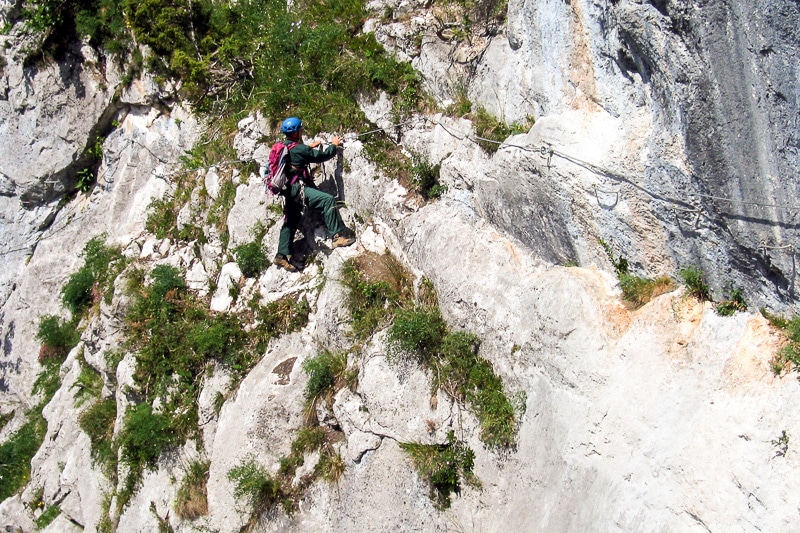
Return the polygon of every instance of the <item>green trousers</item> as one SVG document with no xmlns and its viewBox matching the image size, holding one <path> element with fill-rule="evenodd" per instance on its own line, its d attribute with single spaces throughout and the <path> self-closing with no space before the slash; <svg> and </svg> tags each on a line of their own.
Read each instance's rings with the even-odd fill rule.
<svg viewBox="0 0 800 533">
<path fill-rule="evenodd" d="M 280 231 L 278 253 L 287 257 L 292 255 L 292 248 L 295 234 L 301 223 L 302 211 L 303 206 L 299 194 L 301 185 L 296 182 L 284 196 L 284 220 Z M 305 187 L 305 202 L 309 207 L 320 210 L 329 233 L 333 235 L 345 231 L 346 227 L 336 207 L 336 200 L 332 195 L 310 187 Z"/>
</svg>

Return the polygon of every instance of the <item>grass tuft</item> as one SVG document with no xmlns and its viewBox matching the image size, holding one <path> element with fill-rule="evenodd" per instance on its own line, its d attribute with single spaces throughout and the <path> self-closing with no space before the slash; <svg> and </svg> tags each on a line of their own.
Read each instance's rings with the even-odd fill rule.
<svg viewBox="0 0 800 533">
<path fill-rule="evenodd" d="M 715 309 L 716 313 L 721 316 L 731 316 L 738 312 L 743 312 L 747 311 L 747 304 L 742 291 L 737 288 L 730 291 L 729 298 L 715 305 Z"/>
<path fill-rule="evenodd" d="M 80 414 L 78 421 L 81 428 L 89 437 L 91 445 L 91 456 L 94 464 L 100 464 L 107 476 L 112 477 L 116 471 L 117 463 L 117 453 L 113 440 L 117 411 L 116 400 L 112 396 L 97 401 Z"/>
<path fill-rule="evenodd" d="M 396 258 L 390 254 L 365 253 L 344 263 L 341 282 L 347 288 L 347 299 L 346 304 L 351 317 L 351 326 L 354 337 L 358 340 L 366 339 L 380 328 L 388 324 L 397 309 L 413 297 L 413 287 L 411 277 Z"/>
<path fill-rule="evenodd" d="M 387 333 L 390 360 L 401 363 L 412 362 L 429 369 L 434 377 L 434 388 L 440 388 L 458 402 L 467 404 L 475 414 L 481 426 L 481 439 L 489 448 L 506 449 L 514 448 L 516 431 L 516 409 L 503 390 L 502 380 L 495 373 L 491 364 L 477 355 L 480 342 L 478 336 L 465 332 L 450 332 L 437 308 L 415 307 L 417 308 L 399 311 Z"/>
<path fill-rule="evenodd" d="M 790 319 L 771 313 L 765 309 L 761 309 L 761 313 L 769 322 L 774 327 L 782 331 L 784 338 L 784 343 L 772 359 L 771 366 L 773 373 L 777 376 L 789 371 L 800 372 L 800 317 L 797 316 Z"/>
<path fill-rule="evenodd" d="M 176 499 L 174 507 L 177 514 L 182 518 L 190 520 L 194 520 L 200 517 L 208 514 L 207 485 L 209 474 L 210 461 L 205 460 L 194 461 L 189 464 L 185 475 L 177 492 Z"/>
<path fill-rule="evenodd" d="M 475 453 L 463 442 L 456 439 L 453 431 L 449 431 L 447 444 L 437 445 L 428 445 L 417 443 L 400 443 L 401 448 L 408 454 L 418 473 L 429 485 L 431 499 L 439 510 L 444 510 L 450 507 L 452 502 L 452 494 L 461 495 L 462 481 L 479 488 L 480 484 L 473 472 Z"/>
<path fill-rule="evenodd" d="M 705 280 L 705 275 L 700 269 L 695 266 L 690 266 L 679 271 L 679 276 L 686 287 L 687 295 L 695 297 L 699 301 L 712 301 L 710 289 Z"/>
<path fill-rule="evenodd" d="M 291 492 L 286 490 L 280 481 L 269 474 L 265 468 L 256 462 L 252 456 L 248 456 L 240 464 L 229 471 L 227 477 L 234 485 L 234 497 L 252 508 L 251 516 L 243 531 L 252 531 L 263 514 L 274 515 L 281 506 L 288 514 L 292 514 L 296 506 L 292 498 Z"/>
<path fill-rule="evenodd" d="M 629 263 L 626 258 L 621 256 L 617 257 L 614 253 L 610 244 L 600 238 L 598 242 L 606 253 L 615 271 L 625 300 L 632 303 L 636 308 L 641 307 L 655 297 L 673 290 L 674 284 L 672 280 L 668 277 L 664 276 L 654 279 L 635 276 L 629 272 Z"/>
</svg>

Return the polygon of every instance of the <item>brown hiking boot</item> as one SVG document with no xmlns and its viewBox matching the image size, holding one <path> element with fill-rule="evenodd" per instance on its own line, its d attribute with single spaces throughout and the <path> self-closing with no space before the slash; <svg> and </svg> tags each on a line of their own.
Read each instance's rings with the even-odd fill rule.
<svg viewBox="0 0 800 533">
<path fill-rule="evenodd" d="M 334 235 L 332 241 L 332 248 L 351 246 L 356 240 L 355 237 L 351 235 L 344 232 L 341 232 Z"/>
<path fill-rule="evenodd" d="M 291 263 L 289 261 L 286 256 L 281 254 L 277 254 L 274 259 L 273 262 L 276 266 L 290 272 L 297 272 L 298 269 Z"/>
</svg>

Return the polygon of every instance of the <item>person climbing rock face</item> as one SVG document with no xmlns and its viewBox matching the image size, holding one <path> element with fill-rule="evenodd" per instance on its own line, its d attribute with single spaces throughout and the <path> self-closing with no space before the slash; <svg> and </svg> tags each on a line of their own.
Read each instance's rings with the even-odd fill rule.
<svg viewBox="0 0 800 533">
<path fill-rule="evenodd" d="M 293 243 L 295 234 L 301 222 L 303 203 L 322 212 L 324 223 L 332 239 L 332 248 L 352 245 L 355 241 L 354 233 L 346 227 L 336 206 L 336 199 L 331 195 L 317 189 L 308 168 L 308 164 L 325 162 L 334 157 L 342 141 L 341 137 L 334 137 L 325 149 L 319 150 L 320 141 L 315 141 L 307 145 L 302 143 L 303 124 L 299 118 L 289 117 L 282 122 L 281 131 L 286 137 L 285 144 L 300 143 L 289 149 L 289 158 L 291 167 L 288 172 L 290 185 L 280 194 L 284 196 L 284 220 L 280 232 L 278 250 L 273 263 L 279 267 L 292 272 L 303 268 L 303 264 L 293 256 Z"/>
</svg>

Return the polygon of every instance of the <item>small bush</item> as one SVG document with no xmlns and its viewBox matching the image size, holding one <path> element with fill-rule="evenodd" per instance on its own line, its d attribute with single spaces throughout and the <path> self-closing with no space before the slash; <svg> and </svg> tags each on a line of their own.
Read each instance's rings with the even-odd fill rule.
<svg viewBox="0 0 800 533">
<path fill-rule="evenodd" d="M 387 339 L 389 346 L 388 353 L 391 359 L 395 361 L 411 359 L 418 364 L 428 363 L 439 351 L 442 341 L 448 332 L 447 327 L 437 308 L 416 307 L 412 309 L 403 309 L 397 312 L 395 319 L 387 333 Z"/>
<path fill-rule="evenodd" d="M 260 305 L 254 301 L 251 305 L 255 320 L 255 325 L 251 332 L 254 344 L 254 355 L 260 357 L 266 349 L 267 345 L 270 340 L 279 336 L 299 330 L 307 325 L 309 314 L 311 310 L 309 303 L 305 297 L 298 298 L 295 293 L 264 305 Z"/>
<path fill-rule="evenodd" d="M 476 142 L 483 150 L 489 154 L 493 154 L 499 149 L 501 144 L 511 135 L 524 132 L 528 129 L 526 124 L 513 124 L 509 126 L 494 117 L 483 108 L 478 108 L 473 117 L 473 124 L 477 137 Z"/>
<path fill-rule="evenodd" d="M 148 214 L 145 223 L 145 229 L 154 235 L 159 239 L 163 239 L 171 235 L 173 230 L 177 224 L 177 215 L 180 208 L 173 200 L 168 200 L 154 199 L 148 207 Z"/>
<path fill-rule="evenodd" d="M 606 253 L 615 271 L 625 300 L 633 303 L 636 308 L 641 307 L 655 297 L 665 293 L 673 289 L 674 285 L 671 279 L 665 276 L 660 277 L 654 280 L 647 278 L 632 275 L 629 271 L 629 263 L 625 257 L 616 257 L 610 244 L 600 238 L 598 242 Z"/>
<path fill-rule="evenodd" d="M 43 406 L 50 402 L 50 401 L 61 386 L 60 369 L 63 359 L 47 359 L 42 362 L 43 368 L 34 382 L 32 389 L 32 394 L 41 394 L 42 398 L 39 405 Z"/>
<path fill-rule="evenodd" d="M 77 272 L 72 275 L 62 289 L 62 301 L 66 308 L 70 310 L 75 318 L 80 316 L 93 304 L 105 296 L 109 302 L 113 292 L 113 284 L 116 277 L 126 266 L 127 262 L 121 254 L 119 248 L 106 246 L 103 235 L 92 239 L 87 242 L 82 253 L 84 264 Z"/>
<path fill-rule="evenodd" d="M 441 445 L 427 445 L 416 443 L 400 443 L 401 447 L 410 457 L 421 478 L 429 484 L 431 498 L 438 509 L 443 510 L 450 507 L 453 493 L 460 495 L 463 481 L 473 486 L 480 486 L 473 473 L 474 461 L 474 453 L 464 442 L 456 440 L 454 432 L 450 431 L 448 435 L 448 443 Z"/>
<path fill-rule="evenodd" d="M 700 269 L 694 266 L 690 266 L 679 271 L 679 276 L 686 287 L 687 294 L 694 297 L 700 301 L 711 301 L 710 289 L 706 283 L 704 274 Z"/>
<path fill-rule="evenodd" d="M 80 339 L 80 335 L 76 328 L 76 325 L 74 321 L 67 322 L 56 316 L 52 315 L 45 315 L 40 320 L 37 332 L 36 337 L 42 344 L 39 356 L 40 363 L 49 360 L 56 360 L 61 361 L 68 354 L 71 349 L 77 345 Z"/>
<path fill-rule="evenodd" d="M 475 413 L 481 427 L 481 440 L 491 448 L 510 448 L 514 446 L 516 426 L 514 407 L 504 392 L 502 380 L 495 374 L 491 363 L 477 356 L 477 352 L 480 341 L 476 336 L 465 332 L 455 332 L 447 335 L 442 344 L 442 356 L 436 363 L 438 379 L 441 387 L 453 397 L 468 404 Z"/>
<path fill-rule="evenodd" d="M 105 473 L 109 475 L 116 470 L 117 460 L 117 453 L 112 443 L 117 412 L 116 400 L 113 396 L 97 401 L 80 414 L 78 421 L 81 428 L 89 437 L 91 446 L 91 456 L 94 463 L 102 466 Z"/>
<path fill-rule="evenodd" d="M 352 384 L 357 377 L 357 372 L 347 371 L 347 354 L 343 352 L 333 352 L 325 350 L 315 357 L 305 361 L 302 366 L 309 378 L 304 394 L 307 401 L 312 406 L 320 399 L 330 400 L 335 392 L 348 384 Z"/>
<path fill-rule="evenodd" d="M 46 421 L 38 414 L 34 414 L 24 425 L 5 442 L 0 445 L 0 502 L 16 493 L 27 484 L 30 478 L 30 463 L 44 439 L 47 427 Z"/>
<path fill-rule="evenodd" d="M 227 245 L 228 234 L 227 221 L 229 213 L 235 202 L 237 185 L 229 180 L 222 183 L 220 189 L 219 193 L 209 210 L 207 218 L 207 223 L 215 226 L 220 232 L 223 244 Z"/>
<path fill-rule="evenodd" d="M 36 526 L 37 530 L 41 530 L 45 528 L 56 519 L 61 512 L 60 507 L 53 505 L 55 506 L 48 506 L 42 513 L 35 521 Z"/>
<path fill-rule="evenodd" d="M 765 309 L 761 309 L 762 315 L 769 321 L 771 325 L 783 331 L 785 338 L 785 342 L 772 359 L 771 366 L 774 373 L 777 376 L 788 370 L 791 371 L 800 371 L 800 315 L 789 319 L 770 313 Z"/>
<path fill-rule="evenodd" d="M 630 275 L 626 273 L 619 276 L 620 287 L 623 293 L 623 298 L 632 303 L 637 307 L 641 307 L 655 297 L 670 291 L 674 288 L 674 283 L 669 277 L 663 276 L 654 280 Z"/>
<path fill-rule="evenodd" d="M 210 461 L 194 461 L 189 464 L 186 473 L 177 492 L 175 504 L 176 513 L 182 518 L 192 520 L 208 514 L 207 488 Z"/>
<path fill-rule="evenodd" d="M 186 288 L 186 284 L 182 273 L 176 268 L 169 265 L 162 264 L 156 266 L 151 273 L 152 279 L 152 283 L 150 287 L 150 303 L 154 307 L 158 305 L 154 300 L 167 300 L 170 292 L 183 292 Z"/>
<path fill-rule="evenodd" d="M 320 454 L 312 475 L 304 477 L 304 483 L 309 484 L 315 480 L 320 479 L 330 482 L 337 482 L 346 469 L 345 463 L 338 452 L 333 448 L 333 443 L 339 439 L 342 433 L 328 428 L 324 429 L 317 425 L 303 427 L 298 431 L 296 437 L 291 446 L 290 456 L 281 458 L 279 472 L 285 482 L 291 482 L 295 476 L 297 468 L 303 465 L 306 454 L 319 450 Z"/>
<path fill-rule="evenodd" d="M 481 426 L 481 440 L 488 446 L 494 448 L 511 448 L 515 445 L 516 422 L 514 406 L 504 392 L 502 381 L 494 372 L 491 364 L 477 355 L 480 340 L 475 335 L 465 332 L 449 332 L 437 308 L 417 308 L 399 311 L 387 333 L 388 352 L 392 361 L 420 363 L 434 375 L 434 388 L 440 388 L 455 400 L 467 404 L 476 416 Z"/>
<path fill-rule="evenodd" d="M 71 276 L 68 282 L 62 290 L 63 297 L 62 300 L 65 306 L 75 315 L 79 314 L 93 303 L 93 299 L 92 290 L 95 284 L 95 275 L 88 269 L 83 268 Z"/>
<path fill-rule="evenodd" d="M 446 191 L 447 187 L 443 185 L 439 182 L 440 176 L 440 164 L 433 164 L 419 154 L 414 154 L 412 157 L 411 178 L 417 190 L 426 200 L 430 200 L 438 198 Z"/>
<path fill-rule="evenodd" d="M 9 413 L 1 414 L 0 415 L 0 431 L 14 418 L 15 412 L 16 411 L 10 411 Z"/>
<path fill-rule="evenodd" d="M 402 301 L 409 293 L 410 281 L 402 267 L 396 268 L 390 265 L 397 260 L 388 255 L 366 254 L 357 258 L 346 260 L 342 270 L 342 283 L 348 289 L 346 304 L 351 316 L 351 325 L 355 339 L 365 339 L 371 335 L 380 327 L 386 324 Z"/>
<path fill-rule="evenodd" d="M 743 312 L 747 311 L 747 305 L 742 292 L 740 289 L 733 289 L 730 294 L 729 298 L 717 304 L 715 308 L 716 313 L 721 316 L 731 316 L 738 312 Z"/>
<path fill-rule="evenodd" d="M 132 467 L 132 471 L 141 473 L 143 467 L 155 468 L 159 457 L 178 442 L 178 437 L 173 430 L 172 421 L 167 415 L 154 413 L 151 406 L 145 402 L 129 409 L 125 416 L 124 427 L 119 437 L 119 444 L 123 461 Z"/>
<path fill-rule="evenodd" d="M 289 497 L 279 481 L 274 478 L 260 465 L 252 457 L 248 457 L 238 466 L 229 471 L 227 477 L 234 485 L 234 496 L 237 500 L 242 501 L 253 508 L 250 523 L 254 524 L 263 513 L 276 511 L 277 507 L 282 505 L 286 509 L 290 507 L 286 504 Z"/>
<path fill-rule="evenodd" d="M 103 386 L 103 382 L 101 374 L 92 367 L 88 365 L 81 356 L 79 360 L 81 368 L 80 374 L 71 388 L 77 389 L 74 395 L 76 402 L 76 407 L 79 407 L 88 400 L 99 397 Z"/>
<path fill-rule="evenodd" d="M 252 278 L 257 277 L 267 269 L 270 265 L 265 248 L 258 242 L 250 242 L 234 249 L 234 254 L 236 258 L 236 262 L 241 270 L 243 275 L 248 278 Z"/>
<path fill-rule="evenodd" d="M 323 450 L 314 469 L 314 477 L 329 482 L 338 482 L 346 468 L 345 464 L 340 454 L 328 448 Z"/>
<path fill-rule="evenodd" d="M 445 114 L 452 117 L 457 118 L 463 117 L 470 114 L 472 109 L 472 103 L 469 98 L 467 85 L 461 84 L 454 89 L 454 99 L 452 104 L 445 110 Z"/>
<path fill-rule="evenodd" d="M 291 454 L 303 456 L 302 455 L 319 449 L 326 443 L 326 434 L 324 429 L 318 426 L 312 427 L 304 427 L 298 430 L 296 437 L 291 446 Z"/>
</svg>

